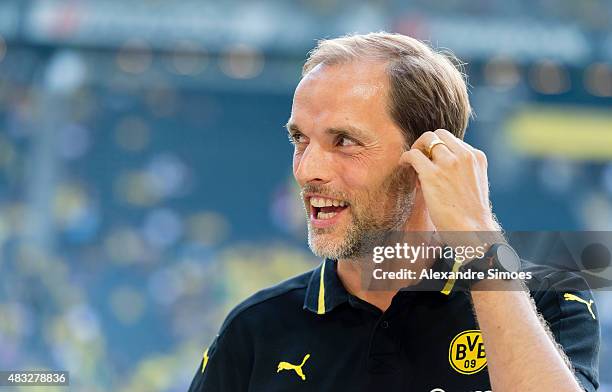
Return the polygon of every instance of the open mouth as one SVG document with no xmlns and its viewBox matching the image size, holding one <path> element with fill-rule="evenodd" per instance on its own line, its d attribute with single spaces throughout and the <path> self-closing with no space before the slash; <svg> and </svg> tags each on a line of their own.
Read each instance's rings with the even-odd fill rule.
<svg viewBox="0 0 612 392">
<path fill-rule="evenodd" d="M 319 220 L 329 220 L 335 217 L 349 206 L 347 202 L 340 200 L 314 196 L 310 197 L 309 201 L 311 212 L 311 218 Z"/>
</svg>

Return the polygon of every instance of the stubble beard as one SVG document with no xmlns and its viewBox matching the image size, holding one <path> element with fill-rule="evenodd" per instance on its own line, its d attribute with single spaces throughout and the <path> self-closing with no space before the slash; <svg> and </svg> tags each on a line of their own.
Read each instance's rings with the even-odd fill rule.
<svg viewBox="0 0 612 392">
<path fill-rule="evenodd" d="M 325 238 L 338 229 L 334 227 L 328 228 L 316 228 L 312 226 L 308 210 L 308 244 L 312 252 L 318 257 L 339 260 L 359 259 L 371 253 L 372 247 L 384 243 L 387 237 L 396 231 L 402 231 L 405 223 L 412 213 L 414 201 L 414 179 L 406 168 L 399 168 L 387 178 L 379 189 L 354 202 L 350 201 L 350 206 L 347 211 L 350 215 L 348 224 L 343 235 L 339 238 Z M 319 187 L 309 187 L 309 191 L 334 196 L 319 189 L 311 189 Z"/>
</svg>

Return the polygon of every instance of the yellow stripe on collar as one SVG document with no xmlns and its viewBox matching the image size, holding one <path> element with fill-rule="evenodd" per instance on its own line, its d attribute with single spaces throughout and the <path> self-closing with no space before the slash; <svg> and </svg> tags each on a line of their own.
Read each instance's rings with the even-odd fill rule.
<svg viewBox="0 0 612 392">
<path fill-rule="evenodd" d="M 201 372 L 204 373 L 204 371 L 207 365 L 209 359 L 208 354 L 208 350 L 207 348 L 204 352 L 203 357 L 203 361 L 202 368 Z"/>
<path fill-rule="evenodd" d="M 445 295 L 449 295 L 454 285 L 456 280 L 455 278 L 452 278 L 447 281 L 445 285 L 441 291 L 441 293 Z M 455 260 L 455 261 L 452 268 L 452 272 L 455 273 L 458 271 L 461 266 L 462 262 Z"/>
<path fill-rule="evenodd" d="M 324 260 L 321 267 L 320 274 L 320 284 L 318 296 L 318 303 L 317 314 L 325 314 L 325 294 L 324 277 L 325 265 L 326 261 L 324 258 Z"/>
</svg>

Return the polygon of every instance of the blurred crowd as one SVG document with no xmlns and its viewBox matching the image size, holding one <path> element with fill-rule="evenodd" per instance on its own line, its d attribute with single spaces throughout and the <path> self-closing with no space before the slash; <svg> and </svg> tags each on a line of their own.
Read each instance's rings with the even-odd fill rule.
<svg viewBox="0 0 612 392">
<path fill-rule="evenodd" d="M 253 43 L 229 42 L 212 50 L 192 37 L 161 49 L 137 34 L 113 46 L 27 40 L 4 32 L 0 14 L 0 369 L 63 369 L 71 371 L 72 391 L 185 391 L 203 354 L 230 307 L 253 292 L 318 264 L 305 245 L 305 224 L 298 190 L 291 177 L 291 148 L 283 128 L 290 112 L 292 95 L 305 54 L 259 47 Z M 604 51 L 584 62 L 545 57 L 530 60 L 497 53 L 482 57 L 463 56 L 475 113 L 466 140 L 489 154 L 492 200 L 497 216 L 506 230 L 612 230 L 612 37 L 608 59 Z M 462 1 L 415 1 L 409 5 L 393 0 L 352 1 L 295 1 L 284 5 L 286 12 L 336 20 L 351 6 L 364 29 L 377 30 L 372 15 L 407 15 L 409 26 L 395 19 L 389 29 L 423 31 L 415 21 L 430 15 L 451 18 L 503 17 L 520 24 L 525 15 L 549 23 L 570 23 L 585 34 L 611 35 L 612 2 L 608 1 Z M 612 297 L 608 291 L 597 294 L 602 327 L 601 365 L 602 391 L 612 391 Z M 217 6 L 239 11 L 242 3 L 225 1 Z M 301 38 L 311 46 L 321 33 L 313 31 Z M 555 139 L 543 144 L 537 136 L 540 129 Z M 154 7 L 161 2 L 150 0 L 143 7 Z M 267 1 L 262 6 L 274 6 L 279 2 Z M 63 14 L 69 31 L 71 19 Z"/>
</svg>

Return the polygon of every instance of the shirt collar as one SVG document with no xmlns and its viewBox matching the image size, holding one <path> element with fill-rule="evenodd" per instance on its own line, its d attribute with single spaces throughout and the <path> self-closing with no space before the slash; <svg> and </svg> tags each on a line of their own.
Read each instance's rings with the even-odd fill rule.
<svg viewBox="0 0 612 392">
<path fill-rule="evenodd" d="M 348 301 L 348 293 L 344 287 L 337 274 L 337 261 L 330 259 L 325 259 L 312 273 L 306 292 L 304 303 L 304 308 L 318 314 L 324 314 L 330 311 L 337 306 L 344 302 Z"/>
<path fill-rule="evenodd" d="M 341 304 L 348 301 L 349 295 L 339 277 L 337 273 L 337 260 L 325 259 L 312 273 L 307 288 L 303 308 L 311 311 L 317 314 L 325 314 Z M 436 298 L 445 299 L 452 297 L 455 293 L 452 289 L 454 284 L 453 280 L 437 282 L 422 281 L 413 287 L 407 288 L 408 291 L 424 292 L 428 292 Z"/>
</svg>

